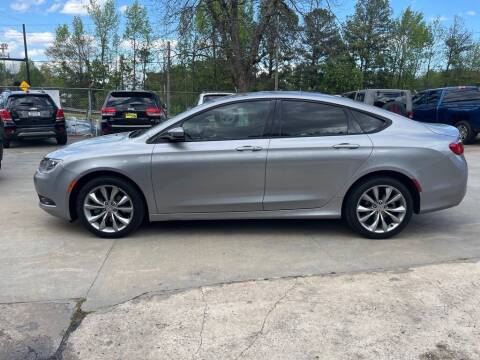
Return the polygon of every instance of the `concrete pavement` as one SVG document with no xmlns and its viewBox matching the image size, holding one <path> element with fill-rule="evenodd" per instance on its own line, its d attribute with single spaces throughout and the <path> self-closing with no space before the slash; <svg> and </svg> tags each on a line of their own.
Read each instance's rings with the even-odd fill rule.
<svg viewBox="0 0 480 360">
<path fill-rule="evenodd" d="M 34 319 L 34 307 L 54 303 L 69 304 L 55 321 L 61 324 L 67 324 L 75 311 L 72 305 L 85 298 L 82 311 L 102 310 L 145 293 L 183 290 L 211 285 L 262 279 L 393 269 L 465 259 L 480 259 L 480 221 L 478 217 L 480 198 L 480 143 L 465 148 L 470 170 L 469 186 L 466 198 L 460 206 L 437 213 L 415 216 L 406 231 L 396 238 L 382 241 L 365 240 L 351 233 L 341 221 L 238 221 L 174 222 L 150 224 L 126 239 L 110 240 L 95 238 L 77 223 L 72 224 L 50 216 L 38 208 L 32 178 L 34 171 L 43 156 L 57 147 L 53 142 L 39 141 L 6 149 L 3 167 L 0 171 L 0 263 L 0 303 L 7 306 L 2 311 L 19 303 L 31 303 L 30 317 Z M 59 344 L 63 335 L 50 330 L 50 344 Z M 11 322 L 2 320 L 0 328 L 5 332 Z M 0 348 L 5 339 L 0 331 Z"/>
<path fill-rule="evenodd" d="M 87 316 L 79 327 L 70 337 L 64 352 L 64 359 L 74 360 L 83 359 L 258 359 L 409 359 L 433 360 L 480 359 L 480 263 L 458 263 L 429 266 L 398 272 L 365 273 L 350 275 L 313 277 L 247 282 L 209 287 L 168 294 L 146 296 Z"/>
</svg>

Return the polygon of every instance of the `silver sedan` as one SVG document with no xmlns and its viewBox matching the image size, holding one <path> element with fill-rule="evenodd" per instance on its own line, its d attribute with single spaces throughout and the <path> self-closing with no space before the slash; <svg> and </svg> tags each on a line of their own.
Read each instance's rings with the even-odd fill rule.
<svg viewBox="0 0 480 360">
<path fill-rule="evenodd" d="M 270 92 L 239 95 L 225 98 L 194 108 L 148 130 L 105 136 L 79 142 L 53 152 L 43 159 L 35 175 L 35 184 L 40 200 L 40 207 L 51 214 L 70 220 L 78 219 L 93 233 L 102 237 L 122 237 L 137 229 L 143 221 L 233 219 L 290 218 L 345 219 L 349 226 L 358 233 L 369 238 L 386 238 L 397 234 L 405 228 L 412 215 L 453 207 L 461 202 L 466 192 L 467 167 L 457 129 L 446 125 L 418 123 L 407 118 L 347 99 L 311 93 Z"/>
</svg>

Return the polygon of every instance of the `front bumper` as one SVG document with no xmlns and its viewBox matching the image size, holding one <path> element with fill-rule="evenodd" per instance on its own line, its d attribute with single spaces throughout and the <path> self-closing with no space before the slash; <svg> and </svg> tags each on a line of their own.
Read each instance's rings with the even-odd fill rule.
<svg viewBox="0 0 480 360">
<path fill-rule="evenodd" d="M 71 217 L 69 203 L 69 196 L 67 189 L 74 177 L 71 173 L 60 165 L 50 173 L 43 173 L 37 170 L 34 176 L 34 184 L 36 191 L 40 198 L 39 206 L 49 214 L 71 221 Z M 42 197 L 50 201 L 45 201 Z"/>
</svg>

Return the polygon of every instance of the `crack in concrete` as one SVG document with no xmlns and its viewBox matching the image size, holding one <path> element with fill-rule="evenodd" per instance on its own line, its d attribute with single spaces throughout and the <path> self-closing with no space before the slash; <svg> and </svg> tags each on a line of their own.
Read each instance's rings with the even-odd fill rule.
<svg viewBox="0 0 480 360">
<path fill-rule="evenodd" d="M 83 311 L 81 308 L 82 304 L 87 300 L 85 298 L 81 298 L 76 302 L 75 310 L 71 316 L 70 323 L 63 336 L 58 348 L 52 356 L 47 359 L 50 360 L 63 360 L 63 351 L 64 351 L 70 336 L 79 326 L 88 313 Z"/>
<path fill-rule="evenodd" d="M 263 278 L 254 278 L 221 282 L 205 284 L 187 287 L 158 290 L 148 290 L 132 297 L 109 305 L 101 306 L 92 310 L 92 312 L 108 310 L 112 308 L 143 297 L 164 296 L 170 296 L 192 290 L 198 289 L 201 287 L 219 287 L 227 285 L 239 284 L 257 281 L 267 281 L 297 279 L 301 279 L 313 277 L 336 277 L 345 275 L 370 274 L 389 272 L 393 274 L 407 272 L 417 268 L 434 265 L 464 263 L 471 263 L 480 262 L 480 257 L 473 257 L 471 258 L 459 258 L 451 260 L 439 261 L 425 263 L 421 263 L 404 266 L 386 267 L 377 267 L 375 268 L 350 271 L 326 272 L 283 276 Z"/>
<path fill-rule="evenodd" d="M 202 299 L 204 303 L 203 315 L 201 327 L 199 337 L 199 343 L 197 348 L 195 352 L 192 357 L 194 360 L 200 351 L 203 344 L 203 337 L 204 329 L 206 321 L 206 318 L 208 306 L 203 288 L 204 287 L 200 287 L 200 290 L 202 294 Z"/>
<path fill-rule="evenodd" d="M 99 276 L 101 271 L 110 255 L 111 251 L 112 251 L 117 241 L 117 239 L 114 239 L 102 263 L 97 271 L 96 275 L 85 296 L 85 298 L 88 298 L 88 296 L 96 281 Z"/>
<path fill-rule="evenodd" d="M 255 333 L 252 340 L 247 346 L 235 359 L 236 360 L 244 356 L 245 353 L 253 346 L 260 336 L 261 335 L 263 334 L 267 320 L 279 304 L 280 302 L 284 300 L 287 296 L 298 284 L 298 279 L 296 279 L 295 283 L 285 291 L 285 292 L 273 305 L 269 310 L 265 316 L 262 322 L 262 324 L 260 330 Z"/>
</svg>

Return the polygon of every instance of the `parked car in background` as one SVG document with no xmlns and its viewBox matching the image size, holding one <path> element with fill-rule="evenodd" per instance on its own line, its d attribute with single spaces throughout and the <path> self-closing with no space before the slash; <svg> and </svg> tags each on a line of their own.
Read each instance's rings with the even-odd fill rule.
<svg viewBox="0 0 480 360">
<path fill-rule="evenodd" d="M 227 92 L 204 92 L 200 94 L 197 102 L 197 106 L 217 99 L 220 98 L 227 96 L 235 95 L 235 93 Z"/>
<path fill-rule="evenodd" d="M 4 128 L 3 121 L 0 121 L 0 168 L 1 170 L 1 165 L 3 157 L 3 146 Z"/>
<path fill-rule="evenodd" d="M 101 128 L 103 135 L 122 132 L 130 131 L 144 128 L 148 128 L 158 124 L 167 119 L 166 109 L 164 107 L 157 94 L 151 91 L 136 90 L 132 91 L 116 90 L 109 93 L 101 110 L 102 119 Z"/>
<path fill-rule="evenodd" d="M 418 93 L 413 100 L 413 119 L 418 121 L 432 123 L 441 123 L 455 126 L 459 130 L 462 141 L 466 144 L 472 143 L 477 136 L 480 130 L 480 89 L 476 86 L 459 86 L 424 90 Z"/>
<path fill-rule="evenodd" d="M 412 96 L 410 90 L 390 89 L 364 89 L 366 90 L 361 90 L 349 92 L 342 95 L 353 100 L 378 107 L 411 118 L 412 114 Z"/>
<path fill-rule="evenodd" d="M 229 97 L 187 111 L 151 129 L 97 138 L 76 143 L 47 155 L 42 161 L 35 175 L 35 185 L 41 208 L 53 215 L 70 220 L 79 219 L 90 232 L 103 237 L 121 237 L 138 228 L 146 217 L 152 221 L 177 220 L 288 218 L 344 218 L 355 232 L 370 238 L 386 238 L 399 233 L 408 223 L 413 213 L 429 212 L 455 206 L 461 202 L 466 192 L 467 166 L 457 128 L 410 121 L 399 115 L 342 98 L 312 93 L 282 92 L 262 92 Z"/>
<path fill-rule="evenodd" d="M 8 148 L 12 140 L 28 139 L 35 138 L 55 138 L 60 146 L 67 144 L 67 134 L 63 109 L 59 108 L 48 94 L 41 91 L 5 91 L 0 96 L 0 120 L 2 121 L 4 129 L 3 142 L 3 147 Z"/>
</svg>

